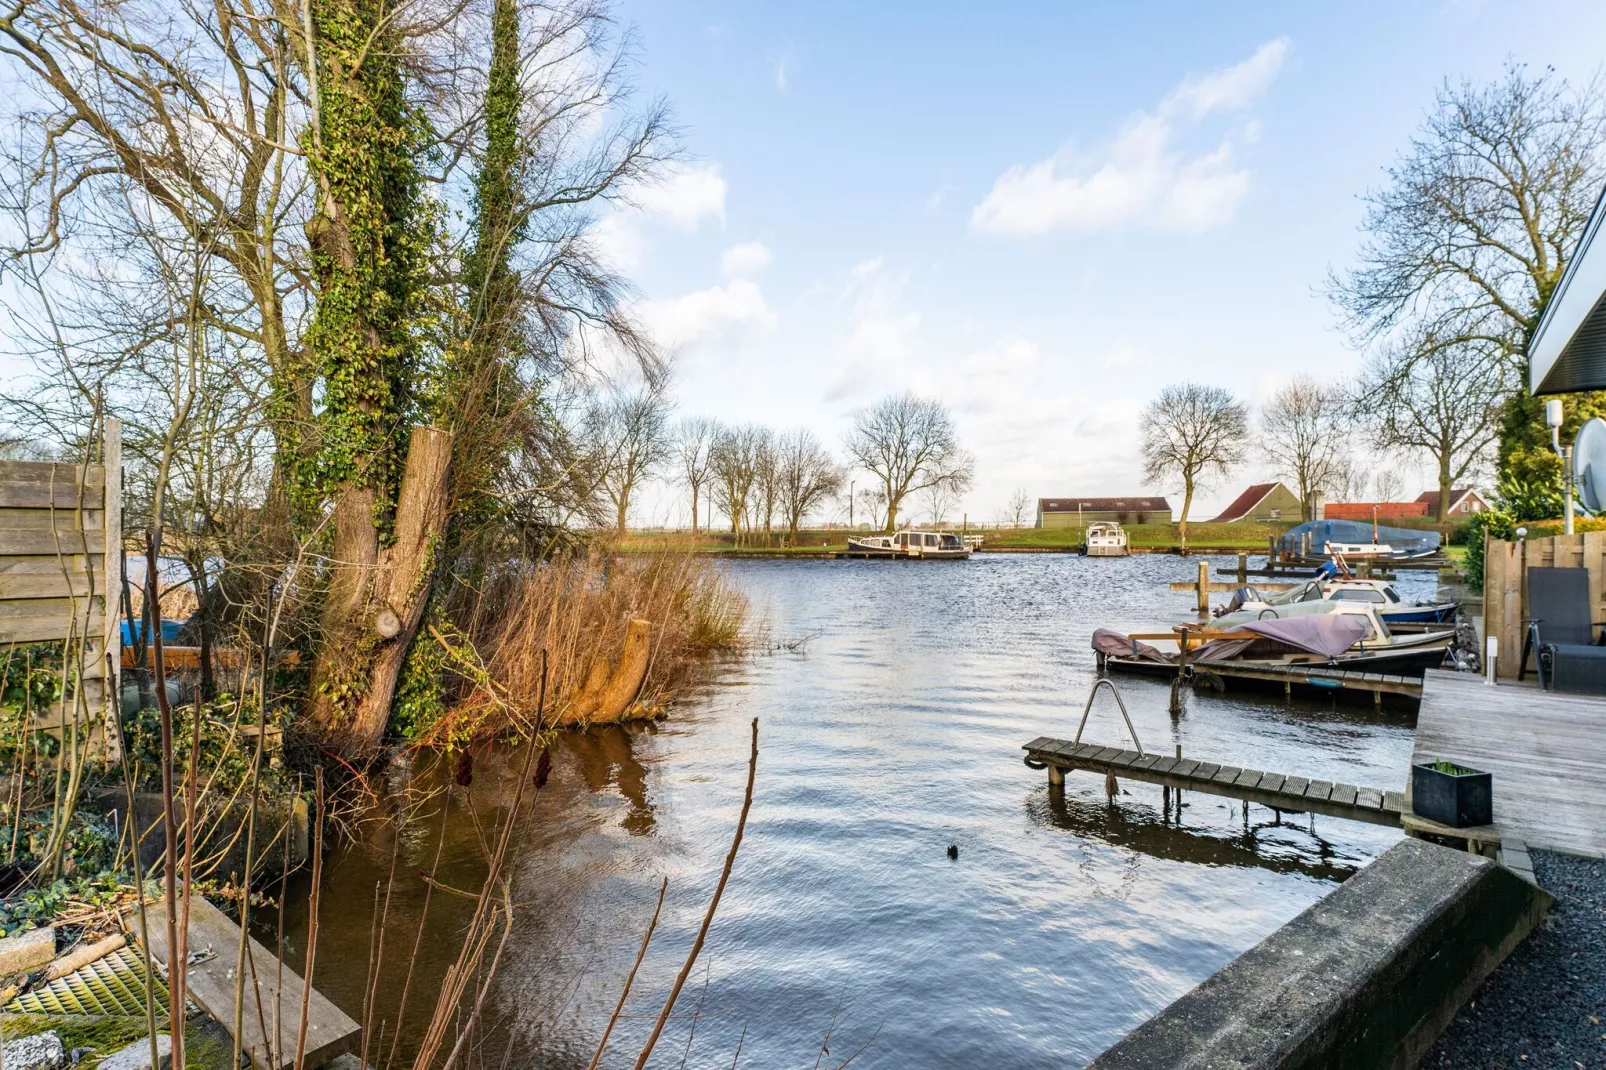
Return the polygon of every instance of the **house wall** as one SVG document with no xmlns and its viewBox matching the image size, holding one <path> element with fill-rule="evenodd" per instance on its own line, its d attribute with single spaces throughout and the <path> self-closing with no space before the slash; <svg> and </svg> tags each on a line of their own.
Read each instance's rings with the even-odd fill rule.
<svg viewBox="0 0 1606 1070">
<path fill-rule="evenodd" d="M 1302 506 L 1297 496 L 1284 486 L 1279 485 L 1264 497 L 1251 511 L 1240 519 L 1245 522 L 1298 521 L 1302 519 Z"/>
<path fill-rule="evenodd" d="M 1149 510 L 1131 510 L 1115 511 L 1054 512 L 1040 513 L 1038 527 L 1053 528 L 1075 528 L 1090 523 L 1102 521 L 1113 521 L 1124 525 L 1165 524 L 1172 522 L 1172 516 L 1169 511 Z"/>
<path fill-rule="evenodd" d="M 1411 517 L 1424 517 L 1430 514 L 1428 507 L 1418 502 L 1350 503 L 1330 503 L 1326 504 L 1323 518 L 1369 522 L 1374 518 L 1373 507 L 1377 508 L 1376 517 L 1380 520 Z"/>
</svg>

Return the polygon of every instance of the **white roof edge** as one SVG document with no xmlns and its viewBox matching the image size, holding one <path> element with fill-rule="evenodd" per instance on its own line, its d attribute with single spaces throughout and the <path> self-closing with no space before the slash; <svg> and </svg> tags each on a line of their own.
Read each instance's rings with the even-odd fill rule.
<svg viewBox="0 0 1606 1070">
<path fill-rule="evenodd" d="M 1595 250 L 1594 243 L 1606 212 L 1606 189 L 1603 189 L 1562 277 L 1546 306 L 1528 347 L 1530 393 L 1538 394 L 1540 386 L 1580 327 L 1606 293 L 1606 248 Z"/>
</svg>

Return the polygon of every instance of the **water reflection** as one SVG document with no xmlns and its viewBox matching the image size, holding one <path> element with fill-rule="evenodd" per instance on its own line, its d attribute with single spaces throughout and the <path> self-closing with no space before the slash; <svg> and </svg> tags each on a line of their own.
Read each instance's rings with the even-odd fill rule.
<svg viewBox="0 0 1606 1070">
<path fill-rule="evenodd" d="M 1099 793 L 1052 786 L 1027 798 L 1027 813 L 1037 822 L 1081 837 L 1131 849 L 1159 859 L 1209 866 L 1257 867 L 1277 873 L 1296 873 L 1322 881 L 1339 882 L 1353 874 L 1366 859 L 1351 855 L 1313 831 L 1314 824 L 1297 815 L 1264 817 L 1267 811 L 1252 806 L 1253 820 L 1235 830 L 1209 824 L 1193 827 L 1188 822 L 1197 804 L 1185 803 L 1179 815 L 1169 807 L 1134 802 L 1127 796 L 1112 804 Z"/>
<path fill-rule="evenodd" d="M 654 810 L 648 799 L 646 768 L 634 755 L 633 747 L 637 733 L 619 725 L 597 726 L 586 733 L 575 733 L 566 739 L 567 750 L 575 758 L 589 791 L 602 792 L 612 783 L 631 806 L 621 825 L 633 835 L 650 835 L 654 829 Z"/>
</svg>

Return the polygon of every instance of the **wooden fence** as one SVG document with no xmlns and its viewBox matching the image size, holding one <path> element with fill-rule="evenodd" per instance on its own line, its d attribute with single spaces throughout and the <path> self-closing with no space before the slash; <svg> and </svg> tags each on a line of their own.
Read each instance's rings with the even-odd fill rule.
<svg viewBox="0 0 1606 1070">
<path fill-rule="evenodd" d="M 1485 560 L 1484 635 L 1499 639 L 1498 676 L 1516 678 L 1521 658 L 1526 620 L 1530 617 L 1527 586 L 1528 567 L 1582 567 L 1588 570 L 1592 621 L 1606 621 L 1606 530 L 1512 541 L 1488 540 Z"/>
<path fill-rule="evenodd" d="M 35 728 L 58 734 L 75 724 L 110 761 L 119 758 L 121 742 L 119 727 L 121 659 L 119 606 L 122 583 L 122 495 L 120 421 L 106 419 L 101 464 L 0 461 L 0 649 L 0 658 L 24 643 L 64 642 L 78 662 L 65 673 L 63 700 L 35 713 Z"/>
</svg>

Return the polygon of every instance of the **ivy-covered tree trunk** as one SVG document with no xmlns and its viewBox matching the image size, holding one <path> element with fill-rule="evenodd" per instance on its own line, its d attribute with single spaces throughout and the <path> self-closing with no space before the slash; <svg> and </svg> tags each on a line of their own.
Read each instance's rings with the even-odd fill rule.
<svg viewBox="0 0 1606 1070">
<path fill-rule="evenodd" d="M 422 211 L 415 160 L 423 146 L 423 123 L 408 103 L 388 6 L 375 0 L 315 0 L 313 8 L 315 122 L 308 158 L 319 186 L 318 212 L 307 228 L 319 293 L 306 344 L 324 385 L 315 462 L 296 474 L 294 491 L 305 501 L 334 501 L 330 576 L 314 673 L 313 718 L 347 747 L 360 748 L 378 742 L 394 694 L 397 668 L 418 624 L 429 583 L 428 558 L 443 518 L 450 435 L 433 429 L 411 427 L 417 413 L 415 324 L 422 287 L 420 269 L 430 224 Z"/>
</svg>

